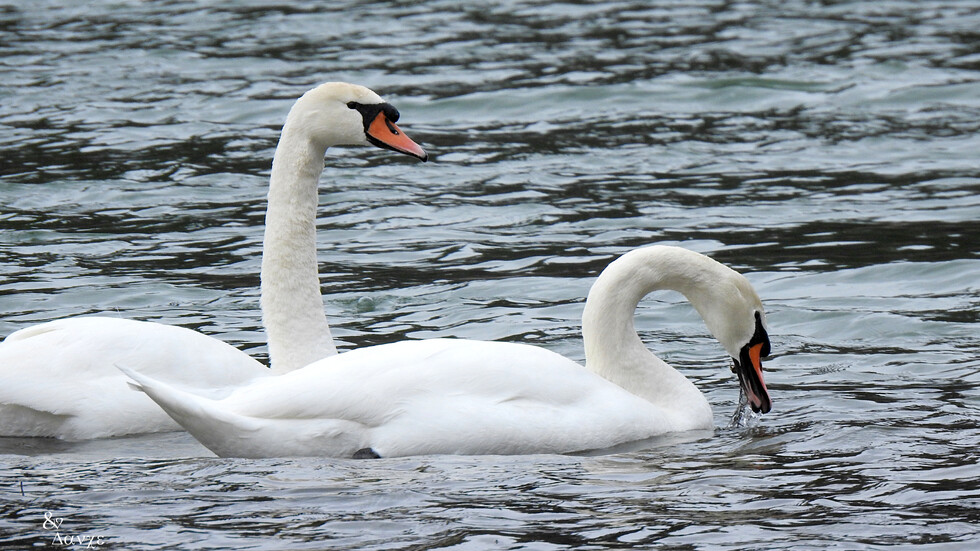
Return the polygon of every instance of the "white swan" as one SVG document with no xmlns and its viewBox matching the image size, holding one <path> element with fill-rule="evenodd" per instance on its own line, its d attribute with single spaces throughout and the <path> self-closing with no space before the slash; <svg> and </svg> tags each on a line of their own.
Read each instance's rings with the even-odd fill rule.
<svg viewBox="0 0 980 551">
<path fill-rule="evenodd" d="M 144 374 L 129 372 L 136 384 L 204 445 L 220 456 L 255 457 L 286 456 L 386 457 L 425 454 L 485 454 L 564 453 L 601 449 L 669 432 L 712 428 L 712 411 L 706 399 L 689 380 L 648 351 L 633 328 L 634 310 L 641 299 L 652 290 L 669 289 L 683 293 L 701 315 L 709 329 L 732 357 L 743 389 L 753 410 L 767 412 L 772 405 L 761 372 L 761 358 L 770 352 L 763 305 L 746 278 L 704 255 L 676 247 L 652 246 L 631 251 L 609 265 L 593 285 L 584 310 L 583 327 L 587 368 L 545 349 L 523 344 L 446 339 L 407 341 L 359 349 L 324 359 L 282 376 L 255 381 L 230 391 L 224 398 L 214 399 L 178 389 Z"/>
<path fill-rule="evenodd" d="M 318 278 L 315 237 L 318 182 L 327 146 L 371 144 L 427 160 L 425 152 L 394 125 L 399 113 L 368 88 L 342 83 L 327 83 L 307 92 L 292 107 L 284 125 L 272 166 L 263 250 L 261 300 L 272 370 L 234 347 L 191 330 L 170 325 L 106 317 L 76 317 L 44 323 L 12 333 L 0 345 L 0 436 L 54 437 L 75 440 L 180 429 L 178 425 L 147 397 L 130 390 L 116 363 L 179 386 L 200 389 L 238 385 L 258 376 L 284 373 L 337 353 L 324 313 Z"/>
</svg>

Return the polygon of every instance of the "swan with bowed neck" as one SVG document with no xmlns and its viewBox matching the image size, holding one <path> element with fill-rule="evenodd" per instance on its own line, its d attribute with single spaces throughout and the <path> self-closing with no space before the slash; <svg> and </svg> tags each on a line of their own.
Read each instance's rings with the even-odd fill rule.
<svg viewBox="0 0 980 551">
<path fill-rule="evenodd" d="M 712 409 L 693 383 L 648 351 L 633 327 L 634 310 L 643 297 L 654 290 L 675 290 L 685 295 L 732 358 L 742 389 L 754 411 L 768 412 L 772 405 L 761 372 L 761 358 L 770 353 L 763 306 L 749 282 L 740 274 L 701 254 L 675 247 L 653 246 L 631 251 L 610 264 L 591 287 L 583 315 L 586 368 L 547 349 L 523 344 L 449 339 L 405 341 L 359 349 L 323 359 L 280 377 L 258 380 L 231 390 L 226 397 L 216 399 L 189 392 L 139 373 L 130 373 L 135 383 L 199 441 L 219 456 L 244 457 L 297 456 L 386 457 L 427 454 L 499 454 L 566 453 L 604 449 L 670 432 L 713 428 Z"/>
<path fill-rule="evenodd" d="M 180 429 L 178 425 L 146 396 L 131 390 L 117 364 L 175 385 L 208 394 L 214 389 L 237 386 L 257 377 L 288 372 L 337 353 L 323 309 L 318 279 L 315 236 L 318 183 L 327 147 L 335 145 L 374 145 L 426 160 L 426 153 L 394 125 L 399 113 L 368 88 L 344 83 L 327 83 L 305 93 L 289 111 L 274 158 L 269 190 L 261 276 L 261 304 L 268 341 L 271 370 L 238 349 L 219 340 L 185 328 L 163 324 L 106 317 L 78 317 L 47 322 L 12 333 L 0 345 L 0 436 L 54 437 L 75 440 Z"/>
</svg>

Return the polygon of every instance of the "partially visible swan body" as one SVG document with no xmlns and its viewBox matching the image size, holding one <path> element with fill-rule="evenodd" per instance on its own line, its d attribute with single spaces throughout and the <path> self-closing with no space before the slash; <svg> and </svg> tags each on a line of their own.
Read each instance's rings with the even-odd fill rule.
<svg viewBox="0 0 980 551">
<path fill-rule="evenodd" d="M 78 317 L 53 321 L 25 328 L 9 335 L 0 345 L 0 429 L 2 436 L 56 437 L 68 440 L 79 440 L 120 435 L 179 430 L 179 426 L 152 402 L 126 388 L 125 378 L 120 376 L 116 365 L 134 365 L 142 372 L 183 387 L 194 387 L 199 393 L 269 375 L 269 369 L 233 346 L 190 329 L 164 324 L 107 317 Z"/>
<path fill-rule="evenodd" d="M 370 144 L 426 160 L 426 153 L 394 125 L 399 113 L 368 88 L 344 83 L 327 83 L 305 93 L 290 110 L 275 154 L 270 181 L 263 252 L 261 301 L 272 370 L 234 347 L 191 330 L 163 324 L 94 316 L 62 319 L 22 329 L 0 343 L 0 436 L 53 437 L 76 440 L 180 429 L 178 425 L 147 397 L 128 388 L 127 378 L 115 366 L 121 365 L 194 392 L 209 394 L 214 387 L 234 387 L 254 378 L 287 372 L 337 353 L 324 313 L 318 275 L 315 236 L 318 180 L 324 167 L 324 155 L 328 146 Z"/>
<path fill-rule="evenodd" d="M 587 368 L 543 348 L 523 344 L 449 339 L 406 341 L 359 349 L 323 359 L 282 376 L 250 382 L 217 399 L 182 390 L 145 374 L 128 372 L 139 387 L 197 439 L 219 456 L 250 457 L 291 456 L 383 457 L 429 454 L 498 454 L 565 453 L 603 449 L 665 433 L 713 428 L 710 404 L 693 383 L 648 351 L 633 328 L 635 306 L 647 294 L 660 288 L 684 293 L 733 360 L 744 393 L 754 411 L 769 412 L 771 403 L 761 372 L 761 359 L 770 349 L 762 303 L 748 281 L 740 274 L 703 255 L 676 247 L 652 246 L 631 251 L 610 264 L 593 284 L 582 316 Z"/>
</svg>

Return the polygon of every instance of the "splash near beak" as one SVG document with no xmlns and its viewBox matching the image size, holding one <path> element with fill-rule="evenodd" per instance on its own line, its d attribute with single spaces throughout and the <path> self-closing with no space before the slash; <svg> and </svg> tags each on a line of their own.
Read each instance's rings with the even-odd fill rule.
<svg viewBox="0 0 980 551">
<path fill-rule="evenodd" d="M 735 361 L 735 370 L 739 378 L 741 387 L 749 401 L 749 405 L 754 412 L 768 413 L 771 409 L 771 400 L 763 378 L 761 358 L 763 353 L 763 349 L 767 348 L 766 343 L 761 342 L 747 345 L 741 350 L 740 361 Z"/>
<path fill-rule="evenodd" d="M 427 160 L 427 154 L 423 149 L 400 130 L 386 115 L 384 111 L 379 111 L 370 122 L 365 130 L 368 140 L 376 146 L 389 149 L 418 158 L 424 162 Z"/>
</svg>

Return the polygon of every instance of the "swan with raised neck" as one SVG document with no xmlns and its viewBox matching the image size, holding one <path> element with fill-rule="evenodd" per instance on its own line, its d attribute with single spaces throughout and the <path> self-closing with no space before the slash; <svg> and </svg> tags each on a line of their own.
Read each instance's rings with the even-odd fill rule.
<svg viewBox="0 0 980 551">
<path fill-rule="evenodd" d="M 189 329 L 170 325 L 100 316 L 59 319 L 21 329 L 0 342 L 0 436 L 53 437 L 76 440 L 175 430 L 180 427 L 149 398 L 132 390 L 117 365 L 187 389 L 232 388 L 258 378 L 269 378 L 270 369 L 234 346 Z M 372 144 L 426 160 L 426 153 L 396 127 L 398 112 L 368 88 L 342 83 L 326 83 L 305 94 L 290 111 L 275 156 L 270 184 L 262 278 L 263 318 L 269 332 L 272 372 L 281 374 L 335 353 L 318 286 L 315 235 L 317 184 L 327 146 Z"/>
<path fill-rule="evenodd" d="M 399 113 L 374 92 L 362 86 L 337 82 L 323 84 L 309 91 L 297 100 L 287 116 L 275 154 L 271 172 L 263 250 L 261 284 L 261 302 L 272 370 L 277 373 L 285 373 L 337 352 L 323 308 L 317 263 L 316 224 L 319 179 L 324 169 L 324 156 L 328 147 L 340 145 L 375 145 L 426 160 L 426 153 L 395 126 Z"/>
</svg>

